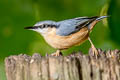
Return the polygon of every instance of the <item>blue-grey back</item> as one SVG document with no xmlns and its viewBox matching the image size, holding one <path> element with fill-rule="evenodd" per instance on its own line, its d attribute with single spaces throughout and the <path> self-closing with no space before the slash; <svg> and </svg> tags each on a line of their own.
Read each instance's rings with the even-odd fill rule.
<svg viewBox="0 0 120 80">
<path fill-rule="evenodd" d="M 66 36 L 76 32 L 80 30 L 80 28 L 84 27 L 82 26 L 88 23 L 90 19 L 89 19 L 86 17 L 80 17 L 78 18 L 70 19 L 58 22 L 57 23 L 59 26 L 56 32 L 57 35 Z"/>
</svg>

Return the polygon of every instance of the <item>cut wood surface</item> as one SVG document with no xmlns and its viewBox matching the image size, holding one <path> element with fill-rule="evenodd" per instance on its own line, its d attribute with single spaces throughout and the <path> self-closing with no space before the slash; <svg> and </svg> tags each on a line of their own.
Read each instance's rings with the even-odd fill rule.
<svg viewBox="0 0 120 80">
<path fill-rule="evenodd" d="M 85 55 L 80 52 L 71 54 L 72 55 L 66 56 L 58 56 L 60 57 L 49 56 L 49 55 L 44 57 L 39 54 L 36 53 L 32 56 L 24 55 L 26 54 L 15 55 L 8 57 L 5 60 L 6 72 L 7 80 L 120 80 L 120 50 L 113 50 L 103 51 L 100 49 L 98 49 L 99 53 L 98 57 L 97 58 L 92 55 L 92 51 L 90 49 L 89 54 Z"/>
</svg>

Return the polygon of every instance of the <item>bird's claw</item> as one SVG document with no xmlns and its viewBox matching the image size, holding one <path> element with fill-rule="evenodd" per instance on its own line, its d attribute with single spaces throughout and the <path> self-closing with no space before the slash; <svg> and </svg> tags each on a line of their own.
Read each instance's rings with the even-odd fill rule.
<svg viewBox="0 0 120 80">
<path fill-rule="evenodd" d="M 50 55 L 54 56 L 58 57 L 56 56 L 61 56 L 63 54 L 58 50 L 54 53 Z"/>
<path fill-rule="evenodd" d="M 98 50 L 96 48 L 92 48 L 93 54 L 96 58 L 97 60 L 98 56 Z"/>
</svg>

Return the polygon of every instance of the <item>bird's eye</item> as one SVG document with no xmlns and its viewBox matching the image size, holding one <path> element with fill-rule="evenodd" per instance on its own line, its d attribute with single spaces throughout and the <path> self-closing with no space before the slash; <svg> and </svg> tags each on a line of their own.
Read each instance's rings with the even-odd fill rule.
<svg viewBox="0 0 120 80">
<path fill-rule="evenodd" d="M 45 24 L 41 26 L 44 28 L 47 26 Z"/>
<path fill-rule="evenodd" d="M 39 26 L 41 29 L 46 27 L 46 25 L 44 24 Z"/>
</svg>

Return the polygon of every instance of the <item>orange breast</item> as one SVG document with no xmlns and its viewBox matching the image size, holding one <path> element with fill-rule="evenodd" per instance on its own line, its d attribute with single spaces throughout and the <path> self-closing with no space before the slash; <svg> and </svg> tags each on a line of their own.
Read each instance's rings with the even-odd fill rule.
<svg viewBox="0 0 120 80">
<path fill-rule="evenodd" d="M 85 27 L 83 28 L 79 31 L 68 36 L 62 36 L 56 35 L 56 29 L 52 29 L 50 33 L 49 31 L 49 34 L 45 35 L 44 37 L 47 43 L 53 47 L 54 48 L 60 49 L 64 49 L 69 48 L 75 45 L 79 45 L 84 42 L 84 41 L 88 39 L 89 33 L 88 29 Z"/>
</svg>

